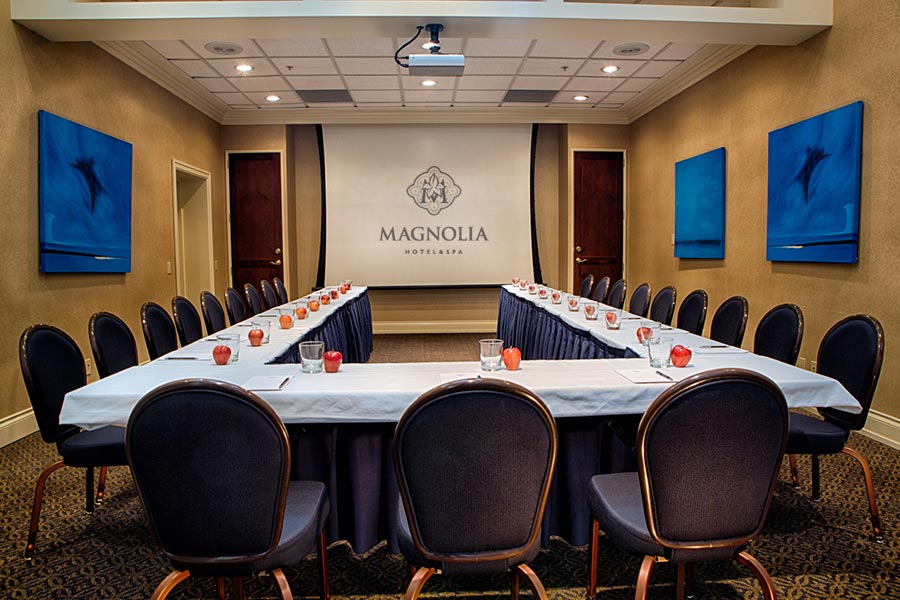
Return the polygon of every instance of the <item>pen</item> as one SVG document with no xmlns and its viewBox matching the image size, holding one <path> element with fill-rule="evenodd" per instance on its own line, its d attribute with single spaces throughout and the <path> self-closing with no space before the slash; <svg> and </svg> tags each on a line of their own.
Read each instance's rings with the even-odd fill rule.
<svg viewBox="0 0 900 600">
<path fill-rule="evenodd" d="M 166 357 L 165 360 L 199 360 L 199 358 L 191 356 L 174 356 L 170 357 Z"/>
<path fill-rule="evenodd" d="M 283 389 L 288 383 L 291 379 L 291 377 L 289 376 L 287 377 L 286 377 L 278 387 L 279 390 Z"/>
<path fill-rule="evenodd" d="M 674 379 L 666 374 L 658 370 L 655 373 L 667 380 L 675 382 L 674 381 Z"/>
<path fill-rule="evenodd" d="M 729 346 L 725 345 L 701 345 L 700 348 L 708 349 L 719 348 L 726 348 Z"/>
</svg>

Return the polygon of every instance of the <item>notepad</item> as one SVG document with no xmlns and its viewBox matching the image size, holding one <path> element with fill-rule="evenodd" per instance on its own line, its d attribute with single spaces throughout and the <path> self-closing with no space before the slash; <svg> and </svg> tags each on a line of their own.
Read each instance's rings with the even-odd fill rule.
<svg viewBox="0 0 900 600">
<path fill-rule="evenodd" d="M 619 369 L 615 372 L 633 383 L 664 383 L 669 384 L 674 383 L 675 377 L 669 376 L 669 378 L 662 374 L 656 369 L 650 368 L 641 368 L 637 369 Z"/>
<path fill-rule="evenodd" d="M 279 391 L 284 389 L 292 380 L 294 376 L 253 376 L 244 383 L 243 387 L 251 391 Z"/>
</svg>

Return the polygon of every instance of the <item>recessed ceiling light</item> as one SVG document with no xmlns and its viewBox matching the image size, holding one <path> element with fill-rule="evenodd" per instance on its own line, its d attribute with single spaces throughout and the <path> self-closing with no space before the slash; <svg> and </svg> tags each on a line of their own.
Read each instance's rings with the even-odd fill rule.
<svg viewBox="0 0 900 600">
<path fill-rule="evenodd" d="M 619 67 L 614 65 L 607 65 L 602 68 L 603 73 L 611 74 L 617 72 L 619 69 Z"/>
<path fill-rule="evenodd" d="M 281 100 L 280 96 L 272 94 L 265 97 L 266 101 L 267 101 L 271 103 L 279 102 Z"/>
<path fill-rule="evenodd" d="M 428 79 L 421 82 L 421 85 L 427 87 L 432 87 L 437 85 L 437 82 L 433 80 Z"/>
<path fill-rule="evenodd" d="M 251 72 L 254 68 L 252 65 L 246 64 L 237 64 L 239 65 L 235 66 L 235 70 L 241 73 L 247 73 Z"/>
<path fill-rule="evenodd" d="M 204 45 L 204 48 L 211 53 L 215 54 L 228 56 L 243 53 L 243 47 L 236 43 L 219 41 L 213 41 L 215 42 L 210 42 Z"/>
<path fill-rule="evenodd" d="M 572 98 L 575 100 L 581 102 L 585 101 L 589 99 L 589 97 L 585 95 L 577 95 Z"/>
</svg>

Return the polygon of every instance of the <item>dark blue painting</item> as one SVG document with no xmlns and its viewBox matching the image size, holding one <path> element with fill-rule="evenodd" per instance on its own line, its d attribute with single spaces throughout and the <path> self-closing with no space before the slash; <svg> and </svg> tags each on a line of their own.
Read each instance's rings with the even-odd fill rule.
<svg viewBox="0 0 900 600">
<path fill-rule="evenodd" d="M 768 166 L 768 204 L 767 259 L 771 261 L 791 261 L 853 263 L 858 261 L 858 235 L 861 165 L 862 115 L 863 102 L 856 102 L 769 133 Z"/>
<path fill-rule="evenodd" d="M 725 148 L 719 148 L 675 163 L 675 256 L 681 258 L 696 258 L 719 259 L 724 258 L 725 218 Z"/>
<path fill-rule="evenodd" d="M 44 111 L 39 111 L 40 252 L 40 271 L 45 272 L 131 272 L 131 260 L 132 145 L 128 143 Z"/>
</svg>

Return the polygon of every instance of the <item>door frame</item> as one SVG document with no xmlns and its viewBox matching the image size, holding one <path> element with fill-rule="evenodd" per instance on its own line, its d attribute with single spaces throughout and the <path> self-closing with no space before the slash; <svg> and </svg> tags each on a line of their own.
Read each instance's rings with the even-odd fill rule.
<svg viewBox="0 0 900 600">
<path fill-rule="evenodd" d="M 285 149 L 250 149 L 246 150 L 225 150 L 225 177 L 226 219 L 227 253 L 227 281 L 229 287 L 235 287 L 232 278 L 233 273 L 230 200 L 230 158 L 232 154 L 278 154 L 280 158 L 281 204 L 281 210 L 282 226 L 281 230 L 282 268 L 283 282 L 286 288 L 290 291 L 291 278 L 289 266 L 289 254 L 286 242 L 288 238 L 287 231 L 288 218 L 287 201 L 286 158 Z"/>
<path fill-rule="evenodd" d="M 182 260 L 183 251 L 179 238 L 180 227 L 179 218 L 178 174 L 183 173 L 204 180 L 204 185 L 206 192 L 206 224 L 208 240 L 208 246 L 210 261 L 208 266 L 209 282 L 209 287 L 205 288 L 211 290 L 215 288 L 215 259 L 213 229 L 213 214 L 211 186 L 211 173 L 176 159 L 172 159 L 172 179 L 173 193 L 172 198 L 173 214 L 175 262 L 174 271 L 177 295 L 184 295 L 185 290 L 181 280 Z"/>
<path fill-rule="evenodd" d="M 614 152 L 622 154 L 622 173 L 623 193 L 622 204 L 623 208 L 622 223 L 622 266 L 623 278 L 626 278 L 627 268 L 627 175 L 627 150 L 623 148 L 572 147 L 569 151 L 567 159 L 567 177 L 568 181 L 567 190 L 567 226 L 566 253 L 567 257 L 565 274 L 567 285 L 574 285 L 574 262 L 572 258 L 574 249 L 574 153 L 579 152 Z M 569 293 L 575 293 L 573 288 Z"/>
</svg>

